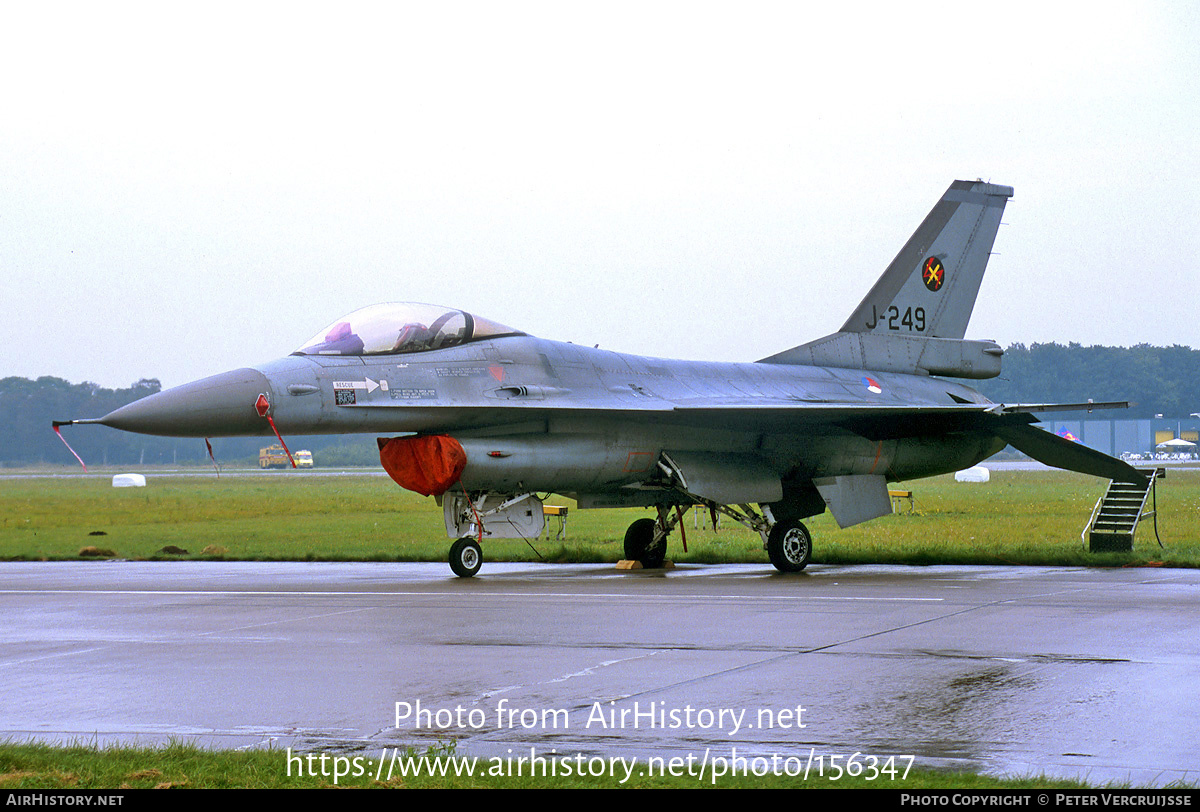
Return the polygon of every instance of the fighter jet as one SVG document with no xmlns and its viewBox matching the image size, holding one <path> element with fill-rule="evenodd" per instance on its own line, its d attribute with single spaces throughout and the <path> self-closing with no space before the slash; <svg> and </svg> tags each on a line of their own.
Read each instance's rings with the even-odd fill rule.
<svg viewBox="0 0 1200 812">
<path fill-rule="evenodd" d="M 891 512 L 888 484 L 972 467 L 1009 444 L 1047 465 L 1119 480 L 1143 479 L 1129 464 L 1034 427 L 1034 411 L 1114 407 L 1128 404 L 1001 405 L 954 379 L 986 379 L 1000 374 L 1002 350 L 994 341 L 963 339 L 1011 188 L 978 181 L 954 181 L 838 332 L 748 364 L 663 360 L 543 339 L 461 310 L 424 304 L 396 303 L 369 306 L 338 319 L 285 358 L 208 377 L 139 400 L 102 417 L 56 423 L 94 423 L 145 434 L 200 437 L 366 433 L 378 435 L 382 465 L 401 486 L 438 498 L 451 539 L 450 566 L 461 578 L 476 575 L 482 561 L 481 543 L 490 538 L 536 537 L 543 528 L 542 494 L 559 493 L 577 501 L 579 508 L 642 507 L 656 512 L 631 524 L 624 537 L 625 557 L 652 568 L 663 565 L 669 536 L 688 508 L 699 504 L 757 531 L 773 566 L 785 572 L 801 571 L 810 562 L 812 539 L 802 520 L 829 510 L 843 529 Z"/>
</svg>

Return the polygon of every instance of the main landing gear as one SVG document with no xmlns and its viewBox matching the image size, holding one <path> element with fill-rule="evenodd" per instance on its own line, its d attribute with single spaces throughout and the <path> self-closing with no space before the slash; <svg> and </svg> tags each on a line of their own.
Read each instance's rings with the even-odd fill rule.
<svg viewBox="0 0 1200 812">
<path fill-rule="evenodd" d="M 798 572 L 804 570 L 811 558 L 812 544 L 811 535 L 803 523 L 795 519 L 776 522 L 767 506 L 761 506 L 761 512 L 750 505 L 719 505 L 711 503 L 706 505 L 714 514 L 721 513 L 759 533 L 772 565 L 781 572 Z M 669 505 L 658 505 L 658 519 L 643 518 L 635 521 L 627 529 L 624 540 L 624 554 L 626 559 L 639 561 L 645 569 L 660 568 L 665 560 L 668 536 L 681 519 L 684 512 Z"/>
<path fill-rule="evenodd" d="M 624 539 L 624 555 L 626 559 L 640 562 L 644 568 L 653 569 L 662 567 L 665 559 L 668 531 L 661 529 L 659 520 L 644 518 L 633 522 L 627 530 Z M 660 520 L 662 512 L 660 508 Z"/>
<path fill-rule="evenodd" d="M 627 529 L 624 540 L 624 559 L 640 562 L 643 568 L 650 569 L 662 568 L 666 557 L 668 536 L 683 517 L 683 510 L 681 506 L 669 505 L 657 505 L 657 519 L 644 518 L 634 521 Z"/>
<path fill-rule="evenodd" d="M 775 524 L 768 533 L 766 544 L 767 552 L 773 566 L 783 572 L 798 572 L 806 567 L 810 559 L 812 546 L 811 537 L 806 527 L 800 521 L 792 520 Z"/>
</svg>

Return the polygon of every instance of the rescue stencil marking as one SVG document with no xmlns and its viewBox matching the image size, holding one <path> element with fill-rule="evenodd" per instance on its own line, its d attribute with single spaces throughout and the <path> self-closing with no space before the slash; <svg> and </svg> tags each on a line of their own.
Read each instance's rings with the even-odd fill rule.
<svg viewBox="0 0 1200 812">
<path fill-rule="evenodd" d="M 388 382 L 384 380 L 377 381 L 367 378 L 363 381 L 334 381 L 333 386 L 335 390 L 355 390 L 364 389 L 369 393 L 373 392 L 377 389 L 384 391 L 388 391 Z"/>
</svg>

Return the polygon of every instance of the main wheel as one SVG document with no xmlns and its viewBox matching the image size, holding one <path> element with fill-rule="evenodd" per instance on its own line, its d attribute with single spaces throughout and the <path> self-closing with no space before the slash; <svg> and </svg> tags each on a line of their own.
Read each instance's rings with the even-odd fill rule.
<svg viewBox="0 0 1200 812">
<path fill-rule="evenodd" d="M 665 540 L 655 547 L 654 542 L 656 520 L 645 518 L 634 521 L 627 530 L 624 540 L 624 549 L 625 559 L 640 561 L 644 568 L 660 568 L 665 558 L 666 548 Z"/>
<path fill-rule="evenodd" d="M 457 576 L 464 578 L 473 577 L 479 570 L 482 563 L 482 554 L 480 546 L 474 538 L 465 537 L 457 540 L 450 549 L 449 558 L 450 567 Z"/>
<path fill-rule="evenodd" d="M 812 548 L 811 537 L 805 526 L 801 522 L 793 520 L 776 523 L 768 535 L 767 550 L 772 564 L 781 572 L 797 572 L 803 570 L 809 562 Z"/>
</svg>

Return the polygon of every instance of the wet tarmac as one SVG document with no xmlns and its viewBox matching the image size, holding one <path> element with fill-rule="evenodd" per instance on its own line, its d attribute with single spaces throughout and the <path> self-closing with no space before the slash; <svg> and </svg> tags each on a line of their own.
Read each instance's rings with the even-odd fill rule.
<svg viewBox="0 0 1200 812">
<path fill-rule="evenodd" d="M 220 747 L 266 746 L 375 754 L 386 747 L 455 741 L 459 755 L 570 754 L 670 759 L 714 755 L 802 759 L 859 754 L 1009 775 L 1048 774 L 1146 786 L 1200 780 L 1200 637 L 1200 570 L 971 567 L 814 566 L 799 575 L 780 575 L 765 565 L 690 566 L 664 573 L 619 573 L 604 565 L 486 565 L 477 579 L 455 580 L 444 564 L 346 564 L 163 562 L 0 563 L 1 738 L 21 740 L 158 743 L 174 738 Z"/>
</svg>

